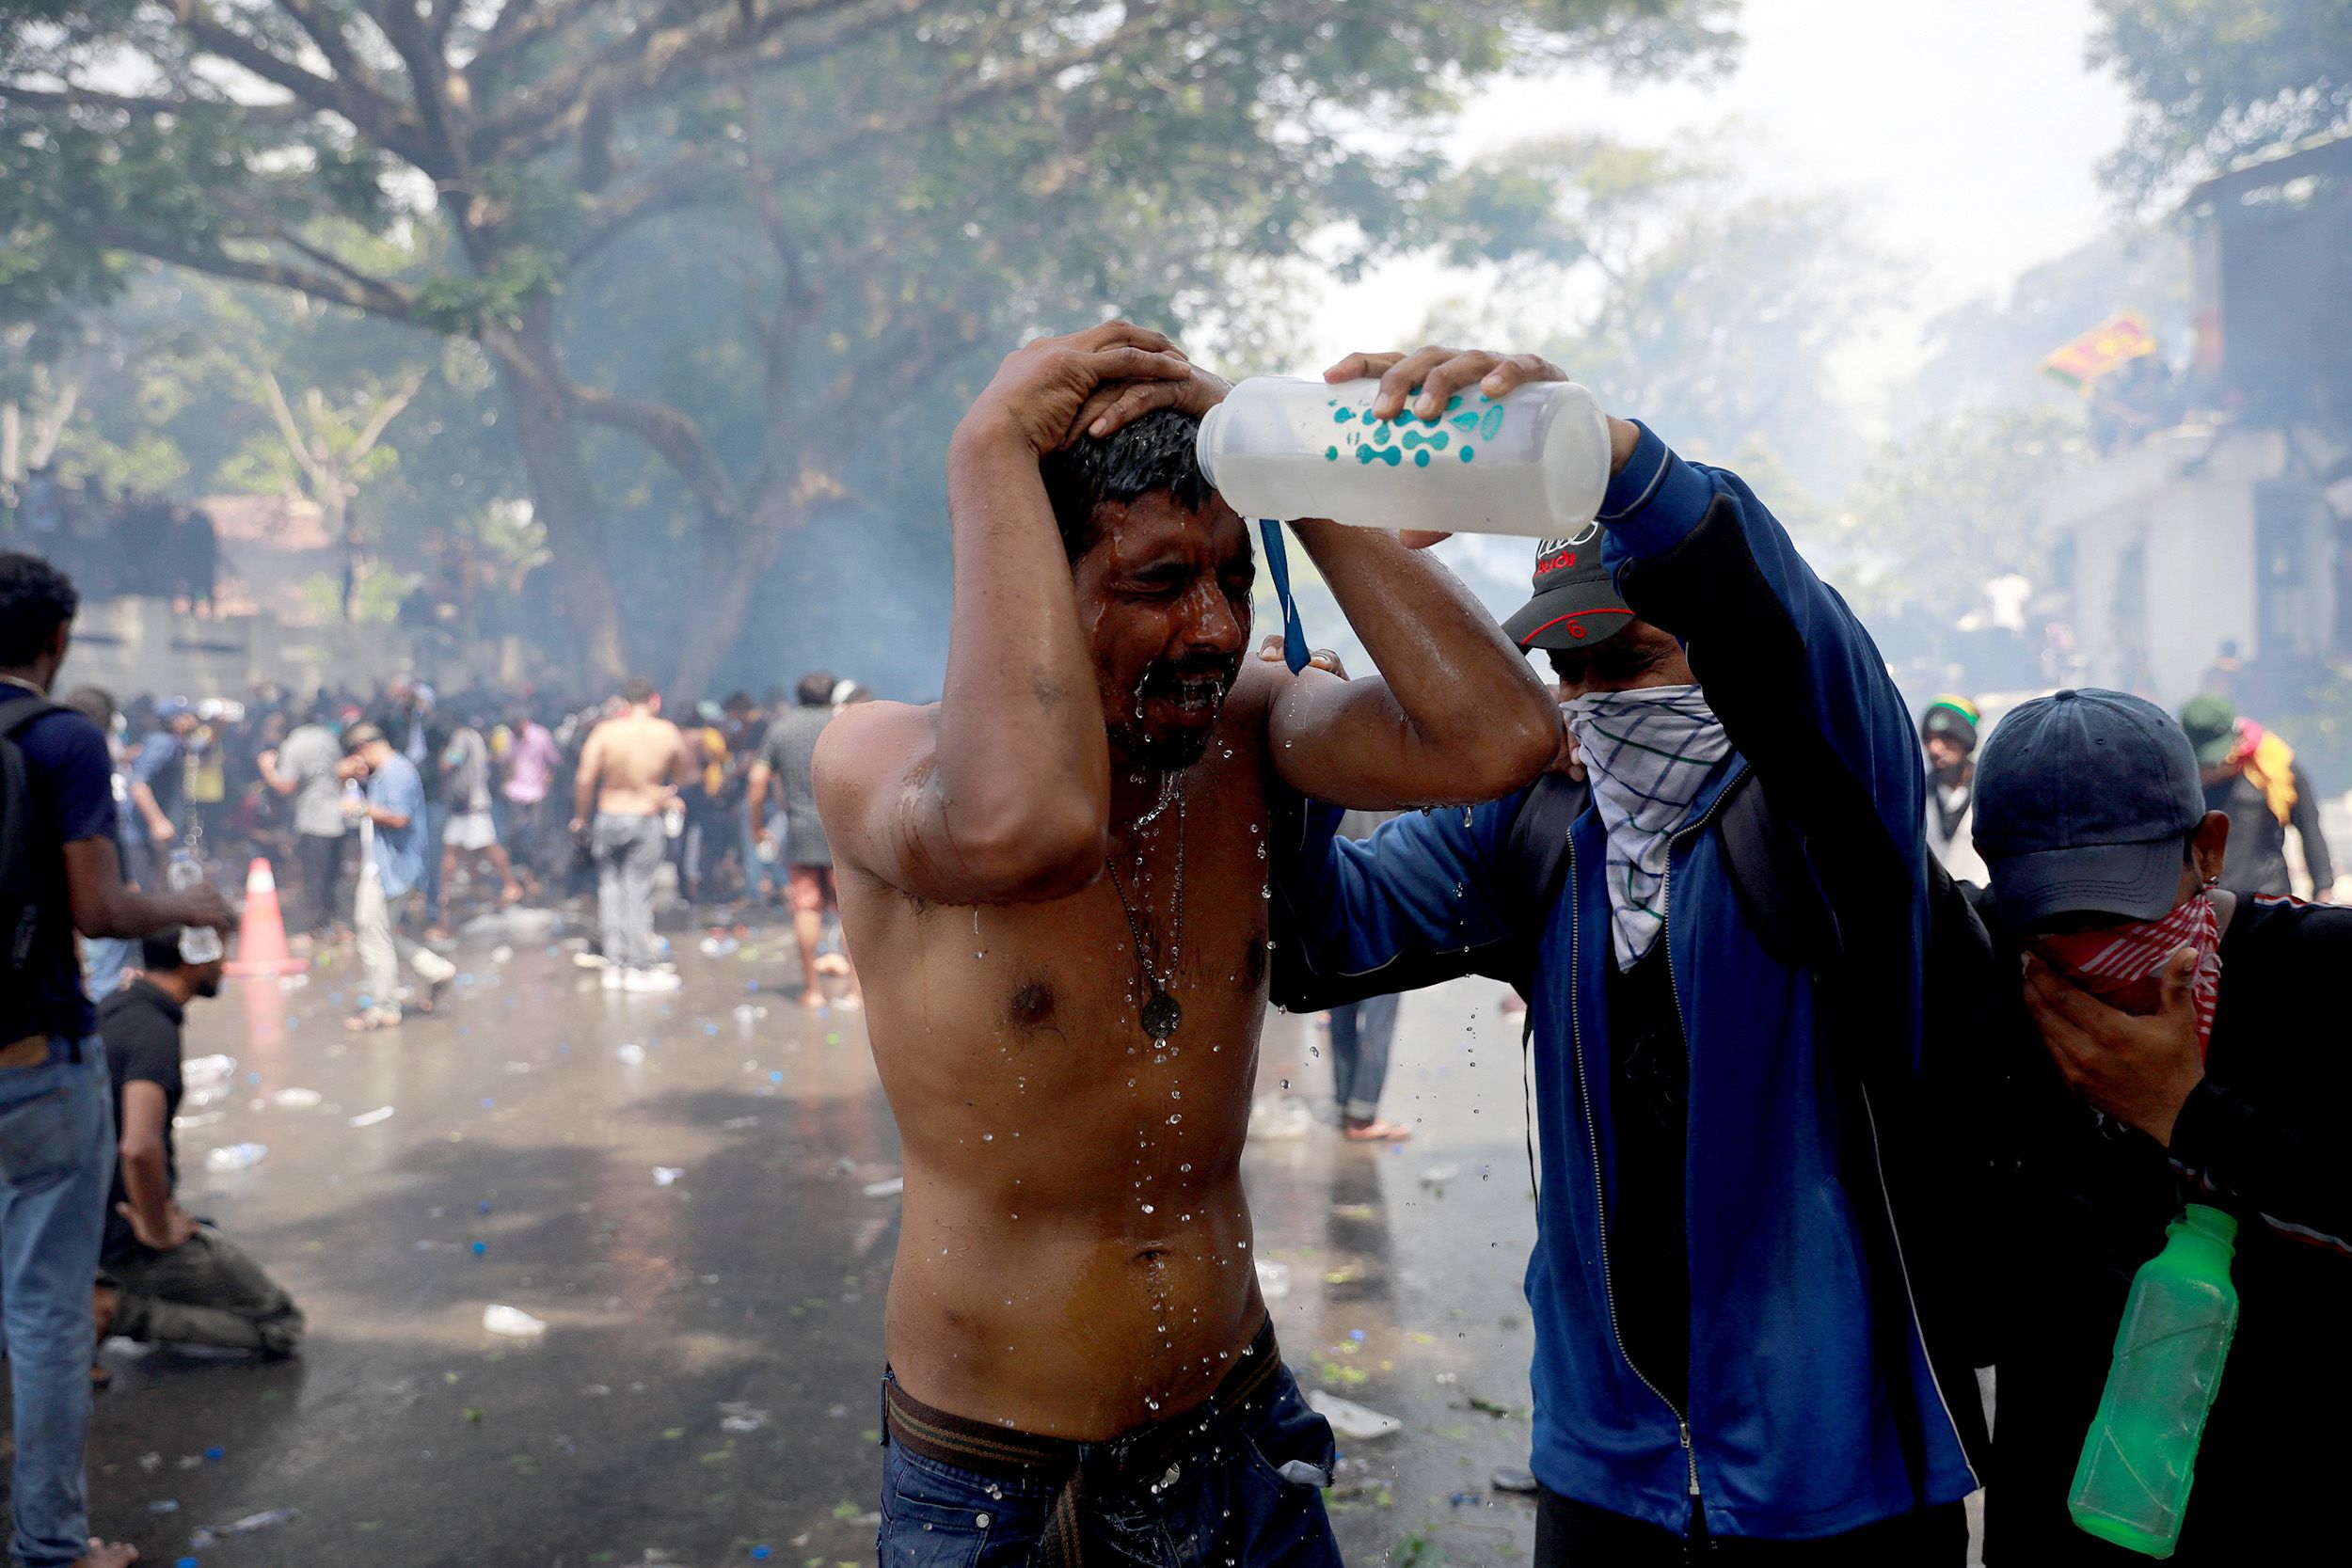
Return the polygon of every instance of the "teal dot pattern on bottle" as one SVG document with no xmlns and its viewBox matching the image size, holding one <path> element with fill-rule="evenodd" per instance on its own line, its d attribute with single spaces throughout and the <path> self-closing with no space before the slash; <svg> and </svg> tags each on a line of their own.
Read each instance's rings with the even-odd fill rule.
<svg viewBox="0 0 2352 1568">
<path fill-rule="evenodd" d="M 1350 451 L 1360 467 L 1383 462 L 1392 468 L 1402 466 L 1408 452 L 1415 467 L 1427 467 L 1433 452 L 1453 450 L 1461 463 L 1472 462 L 1476 448 L 1472 441 L 1492 441 L 1502 428 L 1508 410 L 1481 394 L 1475 402 L 1484 406 L 1464 408 L 1465 397 L 1453 395 L 1439 415 L 1428 420 L 1408 413 L 1402 421 L 1373 419 L 1367 406 L 1344 405 L 1336 398 L 1327 401 L 1335 426 L 1358 426 L 1342 432 L 1340 441 L 1326 448 L 1326 461 L 1336 463 Z M 1441 423 L 1449 428 L 1427 428 Z"/>
</svg>

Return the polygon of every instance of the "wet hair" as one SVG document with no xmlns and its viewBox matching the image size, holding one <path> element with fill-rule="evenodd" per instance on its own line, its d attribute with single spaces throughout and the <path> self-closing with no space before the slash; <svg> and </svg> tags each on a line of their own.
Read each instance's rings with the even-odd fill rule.
<svg viewBox="0 0 2352 1568">
<path fill-rule="evenodd" d="M 624 702 L 633 706 L 649 703 L 655 695 L 655 689 L 650 681 L 641 677 L 632 677 L 624 681 L 621 688 L 621 695 Z"/>
<path fill-rule="evenodd" d="M 836 679 L 830 672 L 813 671 L 801 677 L 796 689 L 799 705 L 812 707 L 830 705 Z"/>
<path fill-rule="evenodd" d="M 1083 437 L 1073 446 L 1046 454 L 1040 467 L 1069 562 L 1075 563 L 1100 539 L 1099 512 L 1104 507 L 1164 490 L 1187 510 L 1200 511 L 1214 491 L 1197 458 L 1198 419 L 1174 409 L 1159 409 L 1146 415 L 1105 438 Z"/>
<path fill-rule="evenodd" d="M 173 925 L 149 934 L 143 938 L 141 945 L 141 967 L 149 972 L 169 973 L 178 971 L 185 966 L 180 944 L 183 928 L 178 925 Z"/>
<path fill-rule="evenodd" d="M 20 669 L 32 665 L 49 648 L 58 627 L 71 622 L 78 611 L 79 596 L 69 578 L 42 558 L 23 552 L 0 551 L 0 668 Z"/>
</svg>

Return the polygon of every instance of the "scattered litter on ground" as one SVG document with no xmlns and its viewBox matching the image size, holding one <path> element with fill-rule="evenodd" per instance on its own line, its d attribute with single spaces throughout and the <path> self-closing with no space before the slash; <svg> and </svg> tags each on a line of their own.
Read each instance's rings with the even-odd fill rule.
<svg viewBox="0 0 2352 1568">
<path fill-rule="evenodd" d="M 209 1547 L 217 1538 L 253 1533 L 291 1521 L 297 1516 L 297 1511 L 291 1508 L 278 1508 L 249 1514 L 230 1524 L 199 1527 L 191 1537 L 191 1548 L 199 1552 Z"/>
<path fill-rule="evenodd" d="M 492 949 L 490 956 L 494 963 L 503 965 L 510 961 L 514 955 L 514 949 L 509 945 L 502 943 Z"/>
<path fill-rule="evenodd" d="M 1534 1494 L 1539 1485 L 1531 1471 L 1522 1468 L 1503 1467 L 1495 1470 L 1490 1477 L 1490 1484 L 1495 1490 L 1518 1494 Z"/>
<path fill-rule="evenodd" d="M 1292 1286 L 1290 1270 L 1286 1264 L 1262 1258 L 1255 1264 L 1263 1299 L 1269 1301 L 1284 1299 L 1290 1293 Z"/>
<path fill-rule="evenodd" d="M 237 1064 L 234 1058 L 221 1053 L 187 1059 L 182 1068 L 183 1087 L 190 1090 L 205 1089 L 225 1084 L 233 1077 Z"/>
<path fill-rule="evenodd" d="M 625 1064 L 632 1066 L 642 1065 L 646 1060 L 646 1053 L 642 1046 L 633 1042 L 628 1042 L 620 1046 L 615 1053 L 617 1058 Z"/>
<path fill-rule="evenodd" d="M 313 1089 L 299 1087 L 289 1087 L 278 1091 L 269 1097 L 269 1103 L 282 1109 L 312 1109 L 320 1105 L 324 1100 L 321 1093 Z"/>
<path fill-rule="evenodd" d="M 1309 1405 L 1327 1420 L 1338 1436 L 1352 1441 L 1367 1441 L 1391 1435 L 1402 1429 L 1402 1420 L 1320 1389 L 1313 1389 L 1306 1395 Z"/>
<path fill-rule="evenodd" d="M 156 1514 L 167 1514 L 177 1512 L 180 1506 L 176 1499 L 161 1499 L 149 1503 L 149 1513 Z"/>
<path fill-rule="evenodd" d="M 744 1116 L 727 1119 L 722 1125 L 725 1131 L 742 1131 L 758 1125 L 760 1118 L 756 1116 Z"/>
<path fill-rule="evenodd" d="M 675 1183 L 686 1172 L 680 1167 L 656 1166 L 653 1170 L 653 1177 L 657 1186 L 667 1187 Z"/>
<path fill-rule="evenodd" d="M 738 1433 L 746 1433 L 757 1431 L 769 1424 L 769 1414 L 743 1402 L 726 1402 L 718 1405 L 723 1417 L 721 1423 L 723 1432 Z"/>
<path fill-rule="evenodd" d="M 1459 1164 L 1448 1162 L 1441 1162 L 1425 1167 L 1421 1176 L 1422 1184 L 1433 1188 L 1440 1188 L 1460 1176 L 1462 1172 Z"/>
<path fill-rule="evenodd" d="M 544 1336 L 548 1326 L 545 1322 L 520 1309 L 504 1305 L 493 1304 L 485 1308 L 482 1326 L 493 1333 L 512 1338 L 533 1338 Z"/>
<path fill-rule="evenodd" d="M 248 1169 L 262 1163 L 267 1153 L 266 1146 L 257 1143 L 242 1143 L 212 1149 L 206 1156 L 207 1170 L 216 1173 L 229 1173 Z"/>
<path fill-rule="evenodd" d="M 139 1456 L 137 1464 L 143 1473 L 152 1474 L 159 1470 L 163 1463 L 162 1456 L 154 1451 Z"/>
<path fill-rule="evenodd" d="M 904 1178 L 899 1177 L 866 1184 L 863 1189 L 864 1196 L 872 1198 L 898 1196 L 903 1193 Z"/>
<path fill-rule="evenodd" d="M 1311 1133 L 1314 1125 L 1312 1112 L 1304 1101 L 1293 1097 L 1268 1096 L 1253 1101 L 1250 1111 L 1248 1136 L 1254 1140 L 1303 1140 Z"/>
<path fill-rule="evenodd" d="M 189 1130 L 215 1124 L 226 1119 L 226 1113 L 218 1111 L 207 1111 L 190 1115 L 181 1115 L 173 1118 L 173 1125 L 176 1130 Z"/>
<path fill-rule="evenodd" d="M 395 1113 L 395 1107 L 388 1105 L 349 1118 L 348 1125 L 354 1128 L 362 1128 L 378 1124 L 390 1118 Z"/>
<path fill-rule="evenodd" d="M 1471 1393 L 1466 1400 L 1470 1409 L 1486 1414 L 1498 1419 L 1517 1419 L 1525 1412 L 1502 1402 Z"/>
</svg>

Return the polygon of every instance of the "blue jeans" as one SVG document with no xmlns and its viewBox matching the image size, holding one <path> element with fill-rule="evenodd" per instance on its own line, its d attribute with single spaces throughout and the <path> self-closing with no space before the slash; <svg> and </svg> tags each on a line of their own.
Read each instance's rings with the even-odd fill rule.
<svg viewBox="0 0 2352 1568">
<path fill-rule="evenodd" d="M 1330 1008 L 1330 1038 L 1336 1096 L 1343 1116 L 1364 1121 L 1375 1119 L 1388 1070 L 1390 1053 L 1401 999 L 1394 993 Z"/>
<path fill-rule="evenodd" d="M 13 1558 L 25 1568 L 61 1568 L 86 1554 L 88 1539 L 83 1451 L 90 1415 L 90 1368 L 94 1347 L 92 1288 L 98 1266 L 105 1200 L 113 1171 L 116 1138 L 109 1081 L 102 1039 L 94 1035 L 82 1042 L 80 1063 L 65 1059 L 68 1041 L 54 1040 L 52 1061 L 38 1067 L 0 1069 L 0 1309 L 12 1377 L 15 1454 L 12 1478 Z"/>
<path fill-rule="evenodd" d="M 1286 1368 L 1259 1394 L 1233 1410 L 1217 1409 L 1216 1401 L 1129 1437 L 1075 1445 L 1083 1483 L 1079 1532 L 1087 1562 L 1135 1568 L 1338 1568 L 1341 1561 L 1320 1495 L 1337 1461 L 1329 1424 L 1309 1407 Z M 1059 1476 L 1000 1469 L 987 1475 L 918 1453 L 887 1436 L 877 1556 L 882 1568 L 1015 1568 L 1038 1559 L 1067 1560 L 1041 1548 L 1061 1483 Z M 1122 1463 L 1139 1442 L 1152 1446 L 1146 1475 Z M 1164 1448 L 1166 1428 L 1196 1422 L 1186 1440 Z"/>
</svg>

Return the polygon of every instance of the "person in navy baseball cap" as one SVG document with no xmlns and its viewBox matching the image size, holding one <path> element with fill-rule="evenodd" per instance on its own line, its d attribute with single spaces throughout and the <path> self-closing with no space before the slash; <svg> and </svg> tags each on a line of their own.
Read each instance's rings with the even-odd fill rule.
<svg viewBox="0 0 2352 1568">
<path fill-rule="evenodd" d="M 2098 912 L 2133 920 L 2158 920 L 2180 903 L 2187 840 L 2207 816 L 2195 752 L 2179 725 L 2162 709 L 2143 699 L 2109 689 L 2069 689 L 2022 705 L 2004 719 L 1977 760 L 1975 838 L 2004 920 L 2023 930 L 2059 915 Z"/>
<path fill-rule="evenodd" d="M 2030 1281 L 2031 1310 L 1999 1315 L 1983 1348 L 2000 1369 L 2000 1418 L 1983 1539 L 1988 1561 L 2090 1566 L 2120 1556 L 2075 1528 L 2067 1502 L 2105 1384 L 2134 1270 L 2159 1250 L 2184 1198 L 2228 1211 L 2239 1223 L 2230 1277 L 2257 1333 L 2239 1335 L 2197 1455 L 2197 1484 L 2172 1561 L 2194 1566 L 2296 1559 L 2306 1525 L 2277 1508 L 2277 1433 L 2311 1433 L 2318 1474 L 2352 1466 L 2352 1427 L 2307 1421 L 2307 1412 L 2352 1404 L 2352 1358 L 2332 1354 L 2352 1309 L 2352 1164 L 2341 1126 L 2352 1079 L 2341 1043 L 2341 976 L 2352 963 L 2352 911 L 2233 893 L 2218 885 L 2232 818 L 2206 808 L 2191 737 L 2153 704 L 2120 692 L 2084 689 L 2034 700 L 2004 718 L 1979 754 L 1976 843 L 1990 870 L 1996 928 L 2022 956 L 2014 1026 L 1987 1032 L 1982 1062 L 1995 1070 L 1995 1164 L 2007 1173 L 2002 1247 L 2012 1278 Z"/>
</svg>

